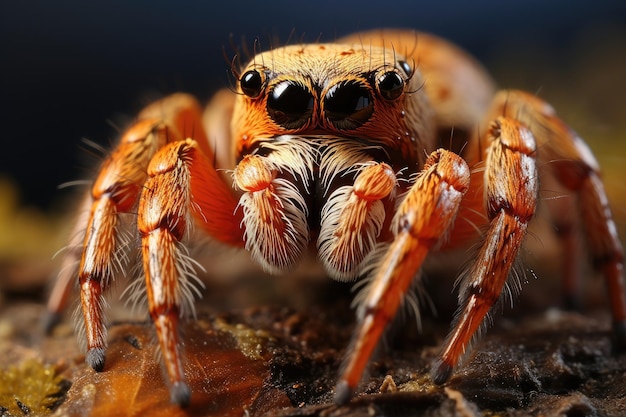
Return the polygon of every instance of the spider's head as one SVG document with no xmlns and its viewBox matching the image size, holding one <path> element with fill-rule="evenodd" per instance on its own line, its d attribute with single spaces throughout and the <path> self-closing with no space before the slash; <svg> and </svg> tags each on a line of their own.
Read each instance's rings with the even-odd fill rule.
<svg viewBox="0 0 626 417">
<path fill-rule="evenodd" d="M 391 49 L 337 44 L 312 44 L 287 46 L 259 54 L 239 73 L 237 85 L 238 96 L 233 119 L 232 131 L 237 155 L 241 157 L 256 148 L 259 144 L 285 134 L 306 136 L 317 135 L 360 138 L 379 143 L 387 149 L 397 149 L 403 154 L 413 154 L 430 132 L 432 114 L 422 89 L 423 81 L 421 75 L 406 60 Z"/>
</svg>

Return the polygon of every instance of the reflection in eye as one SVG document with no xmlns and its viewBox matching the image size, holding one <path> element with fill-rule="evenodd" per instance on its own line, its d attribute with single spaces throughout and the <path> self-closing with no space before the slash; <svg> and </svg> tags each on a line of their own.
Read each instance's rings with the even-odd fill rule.
<svg viewBox="0 0 626 417">
<path fill-rule="evenodd" d="M 295 129 L 303 127 L 311 117 L 314 106 L 314 97 L 307 87 L 295 81 L 287 80 L 279 83 L 273 87 L 269 94 L 267 102 L 267 110 L 270 117 L 279 125 L 287 129 Z"/>
<path fill-rule="evenodd" d="M 343 81 L 331 87 L 326 94 L 324 101 L 324 113 L 326 118 L 330 122 L 338 129 L 345 130 L 354 129 L 365 123 L 371 116 L 373 112 L 373 104 L 370 89 L 363 83 L 356 81 Z"/>
</svg>

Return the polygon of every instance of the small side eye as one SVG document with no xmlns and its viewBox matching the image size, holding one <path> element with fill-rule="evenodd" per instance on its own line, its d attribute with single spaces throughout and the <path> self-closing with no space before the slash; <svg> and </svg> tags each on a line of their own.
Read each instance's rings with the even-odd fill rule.
<svg viewBox="0 0 626 417">
<path fill-rule="evenodd" d="M 376 82 L 376 87 L 383 98 L 387 100 L 394 100 L 400 97 L 404 91 L 405 82 L 403 78 L 395 71 L 386 71 L 377 77 Z"/>
<path fill-rule="evenodd" d="M 411 66 L 406 62 L 407 61 L 401 60 L 397 62 L 399 68 L 400 68 L 404 71 L 407 76 L 407 77 L 411 77 L 413 73 L 413 70 Z"/>
<path fill-rule="evenodd" d="M 239 81 L 240 87 L 242 92 L 247 96 L 251 98 L 255 98 L 260 95 L 264 87 L 265 82 L 265 78 L 259 71 L 255 70 L 249 70 L 242 75 Z"/>
</svg>

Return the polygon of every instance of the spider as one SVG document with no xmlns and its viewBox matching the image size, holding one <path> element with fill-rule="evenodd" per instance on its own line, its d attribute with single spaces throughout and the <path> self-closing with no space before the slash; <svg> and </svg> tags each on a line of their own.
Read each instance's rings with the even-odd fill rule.
<svg viewBox="0 0 626 417">
<path fill-rule="evenodd" d="M 257 54 L 244 66 L 232 64 L 237 90 L 219 92 L 204 112 L 191 95 L 174 94 L 144 108 L 103 164 L 84 203 L 85 215 L 78 220 L 64 263 L 77 263 L 79 269 L 63 268 L 48 303 L 49 317 L 58 317 L 67 303 L 70 283 L 78 278 L 86 341 L 86 363 L 98 372 L 103 370 L 107 345 L 104 297 L 116 268 L 126 268 L 118 254 L 129 231 L 140 240 L 149 312 L 157 335 L 173 403 L 188 406 L 192 395 L 185 379 L 178 322 L 194 308 L 194 263 L 186 251 L 185 240 L 192 226 L 225 244 L 246 249 L 257 264 L 272 274 L 286 272 L 312 249 L 329 277 L 343 281 L 367 278 L 368 284 L 359 297 L 356 328 L 335 389 L 335 403 L 345 403 L 352 397 L 384 330 L 395 316 L 412 284 L 420 281 L 423 263 L 429 254 L 477 244 L 478 249 L 470 267 L 459 279 L 458 312 L 439 354 L 431 368 L 431 379 L 438 385 L 448 380 L 505 291 L 509 275 L 538 206 L 539 177 L 551 175 L 567 197 L 544 202 L 562 244 L 572 248 L 576 227 L 583 227 L 593 267 L 605 276 L 617 345 L 626 346 L 626 304 L 623 273 L 623 254 L 596 161 L 584 141 L 556 115 L 551 106 L 530 93 L 514 90 L 496 91 L 491 79 L 473 57 L 441 38 L 408 30 L 383 30 L 356 34 L 332 43 L 289 45 Z M 564 280 L 572 279 L 578 251 L 566 251 Z M 136 223 L 127 226 L 119 219 L 125 213 L 136 212 Z"/>
</svg>

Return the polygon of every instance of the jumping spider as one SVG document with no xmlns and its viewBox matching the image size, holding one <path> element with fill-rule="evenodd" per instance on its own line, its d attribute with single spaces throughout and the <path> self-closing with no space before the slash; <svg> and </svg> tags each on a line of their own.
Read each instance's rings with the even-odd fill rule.
<svg viewBox="0 0 626 417">
<path fill-rule="evenodd" d="M 314 247 L 328 276 L 344 281 L 360 278 L 371 280 L 358 309 L 358 323 L 335 390 L 336 403 L 346 403 L 355 391 L 382 332 L 395 315 L 413 281 L 420 280 L 421 266 L 429 253 L 479 243 L 477 255 L 459 287 L 459 311 L 430 374 L 435 384 L 446 382 L 502 292 L 538 205 L 539 177 L 549 175 L 578 201 L 567 206 L 574 216 L 560 214 L 561 205 L 545 203 L 553 223 L 567 232 L 581 219 L 593 265 L 606 279 L 617 343 L 626 346 L 626 310 L 622 251 L 596 161 L 585 143 L 555 113 L 551 106 L 529 93 L 513 90 L 495 92 L 491 79 L 474 59 L 448 42 L 424 33 L 388 30 L 356 34 L 333 43 L 291 45 L 260 53 L 243 67 L 232 69 L 237 79 L 236 92 L 220 92 L 203 113 L 195 98 L 175 93 L 145 108 L 104 162 L 86 200 L 87 216 L 78 222 L 76 239 L 70 243 L 66 264 L 78 263 L 78 269 L 64 268 L 50 299 L 48 311 L 57 316 L 65 307 L 71 281 L 78 275 L 87 342 L 86 362 L 98 372 L 103 369 L 107 344 L 103 297 L 110 284 L 122 233 L 119 214 L 137 212 L 133 233 L 141 242 L 147 297 L 174 403 L 187 406 L 192 395 L 185 379 L 178 327 L 183 314 L 193 308 L 192 270 L 182 241 L 192 224 L 219 242 L 246 249 L 257 263 L 271 273 L 282 273 L 298 262 L 309 247 Z M 561 243 L 568 244 L 575 233 L 560 233 Z M 566 262 L 573 265 L 580 253 L 568 252 Z"/>
</svg>

